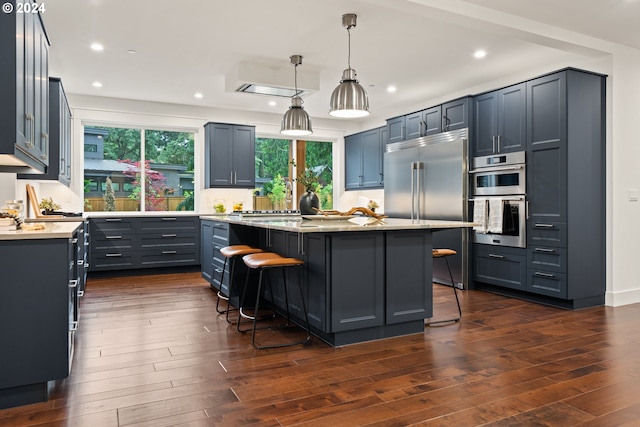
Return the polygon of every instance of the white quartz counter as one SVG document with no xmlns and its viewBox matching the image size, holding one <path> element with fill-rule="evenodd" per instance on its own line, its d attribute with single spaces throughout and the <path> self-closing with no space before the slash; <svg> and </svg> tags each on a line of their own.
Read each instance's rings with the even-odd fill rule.
<svg viewBox="0 0 640 427">
<path fill-rule="evenodd" d="M 46 222 L 44 230 L 34 230 L 32 231 L 19 229 L 14 231 L 0 231 L 0 240 L 13 240 L 36 239 L 46 239 L 71 238 L 74 232 L 80 224 L 77 220 L 73 222 Z"/>
<path fill-rule="evenodd" d="M 219 216 L 215 215 L 201 215 L 201 219 L 213 220 L 254 227 L 304 233 L 323 232 L 380 231 L 420 229 L 432 229 L 469 228 L 477 224 L 472 222 L 431 220 L 415 220 L 395 218 L 385 218 L 379 221 L 374 218 L 358 216 L 347 220 L 311 220 L 294 217 L 242 217 L 230 215 Z"/>
</svg>

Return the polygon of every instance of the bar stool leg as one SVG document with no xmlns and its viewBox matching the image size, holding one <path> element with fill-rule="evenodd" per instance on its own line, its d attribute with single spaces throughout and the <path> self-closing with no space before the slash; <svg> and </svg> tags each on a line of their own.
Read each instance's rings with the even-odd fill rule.
<svg viewBox="0 0 640 427">
<path fill-rule="evenodd" d="M 228 298 L 224 296 L 221 292 L 222 291 L 218 289 L 217 294 L 216 311 L 220 314 L 226 313 L 225 312 L 225 310 L 221 310 L 219 307 L 221 298 L 222 299 L 227 301 L 227 310 L 229 307 L 229 303 Z M 225 257 L 221 274 L 220 281 L 220 289 L 222 288 L 222 285 L 226 268 L 228 258 L 226 257 Z M 231 277 L 233 277 L 232 274 Z"/>
<path fill-rule="evenodd" d="M 238 321 L 236 324 L 237 331 L 243 333 L 253 329 L 241 329 L 240 325 L 243 318 L 253 321 L 254 325 L 258 321 L 276 317 L 275 306 L 272 306 L 272 313 L 269 315 L 265 315 L 261 317 L 258 316 L 259 304 L 261 296 L 261 292 L 263 276 L 263 269 L 260 267 L 258 274 L 258 285 L 256 297 L 256 301 L 254 308 L 253 315 L 246 313 L 244 309 L 249 279 L 250 273 L 252 269 L 248 269 L 245 284 L 239 304 L 239 314 Z M 267 274 L 268 287 L 273 295 L 273 293 L 269 275 Z"/>
<path fill-rule="evenodd" d="M 447 257 L 448 256 L 443 256 L 450 276 L 451 283 L 454 293 L 456 301 L 459 314 L 457 318 L 452 318 L 450 319 L 433 321 L 425 323 L 428 326 L 452 322 L 458 322 L 461 320 L 462 314 L 461 308 L 455 284 Z"/>
</svg>

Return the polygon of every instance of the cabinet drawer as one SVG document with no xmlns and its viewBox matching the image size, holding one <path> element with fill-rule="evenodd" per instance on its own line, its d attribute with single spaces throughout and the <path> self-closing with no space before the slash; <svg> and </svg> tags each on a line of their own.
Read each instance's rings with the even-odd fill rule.
<svg viewBox="0 0 640 427">
<path fill-rule="evenodd" d="M 157 232 L 146 234 L 142 234 L 140 237 L 140 245 L 141 249 L 149 249 L 157 247 L 193 247 L 197 246 L 196 242 L 197 236 L 191 232 L 178 231 L 176 232 Z"/>
<path fill-rule="evenodd" d="M 132 249 L 136 244 L 134 235 L 114 233 L 113 232 L 106 234 L 94 233 L 91 240 L 91 247 L 92 251 L 96 251 L 118 249 Z"/>
<path fill-rule="evenodd" d="M 504 248 L 492 250 L 488 250 L 479 245 L 475 245 L 474 270 L 474 280 L 479 282 L 521 290 L 525 290 L 526 286 L 526 263 L 527 259 L 525 249 L 520 250 L 516 249 L 511 252 L 504 251 Z"/>
<path fill-rule="evenodd" d="M 534 221 L 528 220 L 528 246 L 542 245 L 543 246 L 566 247 L 567 243 L 567 232 L 566 223 Z"/>
<path fill-rule="evenodd" d="M 131 251 L 119 251 L 117 250 L 107 251 L 101 250 L 103 251 L 93 251 L 91 255 L 90 270 L 93 271 L 127 269 L 135 268 L 135 254 Z"/>
<path fill-rule="evenodd" d="M 90 218 L 91 234 L 100 233 L 123 232 L 127 231 L 130 232 L 134 232 L 136 228 L 136 218 Z"/>
<path fill-rule="evenodd" d="M 567 298 L 567 275 L 565 274 L 548 271 L 533 269 L 529 269 L 528 281 L 527 286 L 527 291 L 543 295 L 565 299 Z"/>
<path fill-rule="evenodd" d="M 190 231 L 195 233 L 198 227 L 197 218 L 193 217 L 176 217 L 169 216 L 165 217 L 145 217 L 139 218 L 139 227 L 138 231 L 143 232 L 166 231 L 168 230 L 176 232 L 181 231 Z"/>
<path fill-rule="evenodd" d="M 567 253 L 566 248 L 537 246 L 529 247 L 528 256 L 528 268 L 533 269 L 548 270 L 560 273 L 566 273 Z"/>
<path fill-rule="evenodd" d="M 193 265 L 199 263 L 200 254 L 195 248 L 177 248 L 175 249 L 167 249 L 147 250 L 138 253 L 139 257 L 139 267 L 144 268 L 151 267 Z"/>
</svg>

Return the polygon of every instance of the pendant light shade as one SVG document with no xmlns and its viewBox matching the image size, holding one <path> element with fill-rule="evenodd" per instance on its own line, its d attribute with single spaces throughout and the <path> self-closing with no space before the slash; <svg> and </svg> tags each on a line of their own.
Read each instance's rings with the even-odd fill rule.
<svg viewBox="0 0 640 427">
<path fill-rule="evenodd" d="M 312 134 L 312 127 L 310 118 L 302 106 L 303 102 L 302 98 L 299 98 L 297 86 L 297 66 L 302 63 L 302 56 L 298 55 L 293 55 L 290 57 L 291 63 L 294 67 L 295 81 L 295 94 L 291 100 L 291 105 L 289 109 L 283 116 L 281 126 L 281 134 L 293 136 L 303 136 Z"/>
<path fill-rule="evenodd" d="M 350 61 L 350 29 L 356 26 L 357 15 L 353 14 L 346 14 L 342 16 L 342 24 L 347 30 L 349 36 L 348 55 L 348 68 L 344 70 L 340 84 L 333 91 L 330 101 L 330 115 L 335 117 L 354 118 L 363 117 L 369 114 L 369 106 L 368 95 L 357 79 L 355 70 L 351 68 Z"/>
</svg>

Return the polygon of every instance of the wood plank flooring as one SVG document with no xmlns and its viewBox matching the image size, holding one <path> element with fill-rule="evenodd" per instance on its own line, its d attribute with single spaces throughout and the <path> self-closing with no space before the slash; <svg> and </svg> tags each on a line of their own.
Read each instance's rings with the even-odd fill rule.
<svg viewBox="0 0 640 427">
<path fill-rule="evenodd" d="M 310 345 L 268 350 L 253 350 L 249 334 L 240 334 L 215 312 L 215 294 L 197 272 L 89 279 L 81 305 L 81 316 L 71 377 L 55 383 L 49 402 L 0 410 L 0 426 L 86 426 L 95 427 L 136 426 L 376 426 L 639 426 L 640 418 L 640 304 L 567 311 L 477 291 L 460 291 L 463 316 L 461 323 L 427 328 L 424 333 L 333 349 L 316 338 Z M 435 318 L 456 314 L 451 288 L 435 285 Z M 279 332 L 267 338 L 283 338 Z"/>
</svg>

